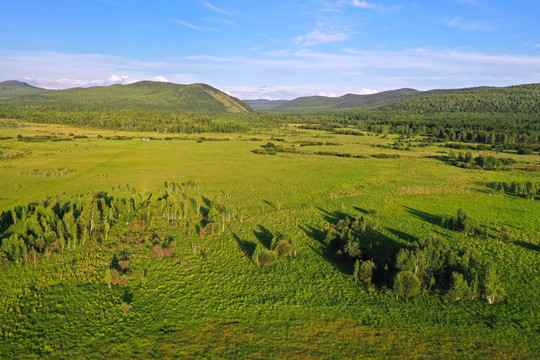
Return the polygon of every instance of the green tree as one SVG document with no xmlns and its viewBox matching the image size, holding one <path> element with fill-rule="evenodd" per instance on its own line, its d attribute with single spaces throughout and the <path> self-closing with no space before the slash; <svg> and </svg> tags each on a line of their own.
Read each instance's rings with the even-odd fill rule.
<svg viewBox="0 0 540 360">
<path fill-rule="evenodd" d="M 421 289 L 421 283 L 417 276 L 411 271 L 400 271 L 396 276 L 394 280 L 393 293 L 398 297 L 410 298 L 419 294 Z"/>
<path fill-rule="evenodd" d="M 447 295 L 451 299 L 456 301 L 459 300 L 464 300 L 470 298 L 471 294 L 471 291 L 469 287 L 468 283 L 464 278 L 462 274 L 458 272 L 452 272 L 452 286 Z"/>
<path fill-rule="evenodd" d="M 354 276 L 356 281 L 361 281 L 367 284 L 371 284 L 373 275 L 373 270 L 374 270 L 376 266 L 374 262 L 370 260 L 360 262 L 360 260 L 357 260 L 355 264 L 355 272 Z"/>
<path fill-rule="evenodd" d="M 485 267 L 484 276 L 483 287 L 484 293 L 483 293 L 489 304 L 493 304 L 495 301 L 499 301 L 504 297 L 505 293 L 499 278 L 496 272 L 494 267 L 492 265 L 488 265 Z"/>
</svg>

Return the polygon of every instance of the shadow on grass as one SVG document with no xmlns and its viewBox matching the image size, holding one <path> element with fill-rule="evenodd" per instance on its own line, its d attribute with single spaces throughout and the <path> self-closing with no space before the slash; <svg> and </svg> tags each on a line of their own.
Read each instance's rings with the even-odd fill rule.
<svg viewBox="0 0 540 360">
<path fill-rule="evenodd" d="M 430 223 L 434 225 L 441 226 L 442 218 L 439 216 L 415 209 L 405 206 L 405 207 L 409 213 L 422 220 Z"/>
<path fill-rule="evenodd" d="M 234 233 L 233 232 L 233 237 L 237 243 L 242 252 L 244 252 L 248 257 L 252 257 L 253 254 L 256 247 L 256 244 L 250 241 L 241 239 Z"/>
<path fill-rule="evenodd" d="M 355 206 L 353 208 L 357 211 L 362 213 L 366 215 L 368 214 L 368 211 L 365 209 Z"/>
<path fill-rule="evenodd" d="M 373 261 L 377 267 L 374 272 L 373 283 L 377 286 L 385 286 L 388 282 L 389 275 L 394 271 L 393 266 L 394 260 L 399 250 L 405 247 L 401 242 L 395 240 L 376 230 L 357 232 L 353 230 L 353 241 L 358 242 L 361 252 L 360 260 L 364 261 L 369 260 Z M 320 243 L 320 248 L 309 245 L 314 251 L 340 271 L 350 275 L 353 273 L 355 258 L 350 258 L 345 252 L 346 245 L 343 240 L 339 240 L 339 230 L 334 228 L 334 233 L 338 238 L 336 241 L 335 236 L 331 243 L 327 243 L 327 232 L 323 230 L 309 226 L 299 226 L 302 231 L 310 238 Z M 329 212 L 321 209 L 326 219 L 330 224 L 334 225 L 340 220 L 350 218 L 353 222 L 354 218 L 340 211 L 333 212 Z M 416 238 L 403 232 L 391 229 L 389 231 L 410 243 L 417 239 Z"/>
<path fill-rule="evenodd" d="M 386 230 L 395 235 L 401 239 L 409 243 L 412 243 L 418 240 L 417 238 L 413 236 L 403 232 L 402 231 L 390 228 L 387 227 Z"/>
<path fill-rule="evenodd" d="M 324 215 L 325 220 L 329 223 L 333 225 L 335 225 L 341 220 L 343 220 L 351 216 L 343 212 L 339 211 L 335 211 L 331 212 L 318 207 L 319 211 L 321 211 Z"/>
<path fill-rule="evenodd" d="M 448 156 L 436 155 L 429 155 L 425 157 L 429 159 L 433 159 L 441 161 L 448 164 L 452 165 L 452 161 Z M 449 150 L 451 150 L 450 148 Z"/>
<path fill-rule="evenodd" d="M 277 210 L 277 206 L 273 204 L 269 201 L 267 200 L 263 200 L 264 204 L 265 203 L 274 209 Z"/>
<path fill-rule="evenodd" d="M 520 240 L 513 241 L 513 243 L 518 246 L 520 246 L 526 249 L 538 251 L 540 251 L 540 246 L 532 243 Z"/>
<path fill-rule="evenodd" d="M 261 244 L 262 245 L 268 249 L 271 249 L 273 240 L 274 240 L 274 234 L 269 230 L 265 227 L 261 225 L 258 226 L 259 230 L 253 230 L 253 232 L 255 236 Z"/>
<path fill-rule="evenodd" d="M 336 250 L 328 246 L 325 242 L 326 233 L 321 230 L 308 225 L 304 227 L 304 226 L 299 225 L 299 227 L 307 236 L 321 244 L 322 245 L 318 248 L 309 244 L 307 244 L 313 251 L 339 271 L 345 274 L 352 274 L 353 270 L 353 264 L 350 262 L 344 261 L 344 259 L 336 254 Z"/>
</svg>

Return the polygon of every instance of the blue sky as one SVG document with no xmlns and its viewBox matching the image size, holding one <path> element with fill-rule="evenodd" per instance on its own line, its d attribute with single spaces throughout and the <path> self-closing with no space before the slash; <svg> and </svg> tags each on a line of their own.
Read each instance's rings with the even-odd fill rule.
<svg viewBox="0 0 540 360">
<path fill-rule="evenodd" d="M 14 79 L 49 88 L 83 87 L 148 80 L 169 81 L 182 84 L 204 82 L 243 99 L 263 98 L 276 99 L 318 94 L 336 96 L 348 93 L 365 94 L 404 87 L 420 89 L 453 88 L 484 85 L 501 86 L 540 81 L 540 0 L 421 0 L 413 1 L 307 0 L 293 1 L 207 0 L 146 1 L 132 0 L 2 0 L 0 6 L 0 80 Z"/>
</svg>

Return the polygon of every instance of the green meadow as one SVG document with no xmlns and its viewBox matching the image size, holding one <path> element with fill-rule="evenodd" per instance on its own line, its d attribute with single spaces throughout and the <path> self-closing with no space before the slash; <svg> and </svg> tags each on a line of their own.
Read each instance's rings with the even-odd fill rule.
<svg viewBox="0 0 540 360">
<path fill-rule="evenodd" d="M 0 357 L 20 359 L 43 358 L 298 358 L 483 358 L 487 359 L 534 358 L 540 354 L 540 199 L 492 192 L 491 183 L 540 182 L 540 160 L 538 154 L 520 155 L 514 152 L 472 151 L 474 156 L 485 154 L 516 160 L 504 170 L 490 171 L 457 167 L 446 161 L 450 149 L 434 144 L 402 150 L 385 147 L 398 141 L 398 136 L 363 132 L 364 136 L 342 135 L 320 130 L 301 129 L 298 124 L 284 124 L 268 130 L 221 134 L 172 134 L 118 131 L 4 120 L 0 132 L 0 212 L 42 201 L 66 203 L 81 195 L 104 192 L 114 197 L 159 195 L 170 183 L 185 184 L 185 191 L 199 203 L 218 210 L 215 232 L 170 229 L 175 246 L 165 257 L 146 247 L 122 244 L 121 234 L 129 234 L 132 223 L 117 223 L 117 239 L 111 244 L 95 236 L 73 250 L 59 249 L 39 255 L 39 259 L 0 264 Z M 433 234 L 452 250 L 473 249 L 495 269 L 505 294 L 492 304 L 479 296 L 471 300 L 451 300 L 444 291 L 423 290 L 411 298 L 396 297 L 391 286 L 354 281 L 354 263 L 337 254 L 325 242 L 326 232 L 346 217 L 358 218 L 372 213 L 378 229 L 372 248 L 392 249 L 411 248 L 417 239 Z M 484 230 L 480 233 L 468 234 L 442 226 L 444 218 L 454 217 L 460 208 Z M 271 250 L 276 239 L 286 239 L 294 251 L 259 264 L 253 259 L 257 248 Z M 129 264 L 124 280 L 113 284 L 106 279 L 113 255 L 121 253 Z M 252 152 L 266 147 L 269 141 L 285 150 L 272 155 Z M 359 157 L 332 156 L 345 153 Z"/>
</svg>

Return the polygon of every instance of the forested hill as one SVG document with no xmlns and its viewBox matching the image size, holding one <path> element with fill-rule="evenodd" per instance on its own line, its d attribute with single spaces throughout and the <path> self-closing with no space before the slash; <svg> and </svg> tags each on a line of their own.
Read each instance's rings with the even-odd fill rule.
<svg viewBox="0 0 540 360">
<path fill-rule="evenodd" d="M 418 93 L 418 90 L 405 88 L 405 89 L 392 90 L 369 95 L 364 95 L 348 94 L 338 97 L 312 96 L 297 98 L 293 100 L 285 102 L 275 101 L 267 103 L 262 103 L 262 106 L 253 106 L 260 109 L 269 108 L 275 111 L 286 112 L 301 112 L 348 109 L 373 107 L 385 104 L 402 99 L 406 99 Z M 277 106 L 273 105 L 277 103 Z"/>
<path fill-rule="evenodd" d="M 82 111 L 127 110 L 161 110 L 199 112 L 247 113 L 252 111 L 249 105 L 206 84 L 200 84 L 182 85 L 170 83 L 144 81 L 126 85 L 113 85 L 104 87 L 76 88 L 64 90 L 46 90 L 33 87 L 27 84 L 13 81 L 0 83 L 0 107 L 21 108 L 39 110 Z"/>
<path fill-rule="evenodd" d="M 35 87 L 23 82 L 15 81 L 5 81 L 0 83 L 0 98 L 11 98 L 23 95 L 33 95 L 47 93 L 49 90 L 39 88 Z"/>
<path fill-rule="evenodd" d="M 487 113 L 511 113 L 534 114 L 540 113 L 540 84 L 528 84 L 501 88 L 489 87 L 484 87 L 450 90 L 433 90 L 425 92 L 420 96 L 383 105 L 377 109 L 387 111 L 398 111 L 414 113 L 443 113 L 466 112 L 470 113 L 474 112 Z"/>
<path fill-rule="evenodd" d="M 361 95 L 349 94 L 338 97 L 313 96 L 303 97 L 288 101 L 278 100 L 272 101 L 264 100 L 249 100 L 249 104 L 258 110 L 277 112 L 314 112 L 370 108 L 374 108 L 386 111 L 395 111 L 415 113 L 461 112 L 520 113 L 540 113 L 540 84 L 531 84 L 506 87 L 479 87 L 459 89 L 419 91 L 407 88 L 382 92 L 370 95 Z"/>
</svg>

